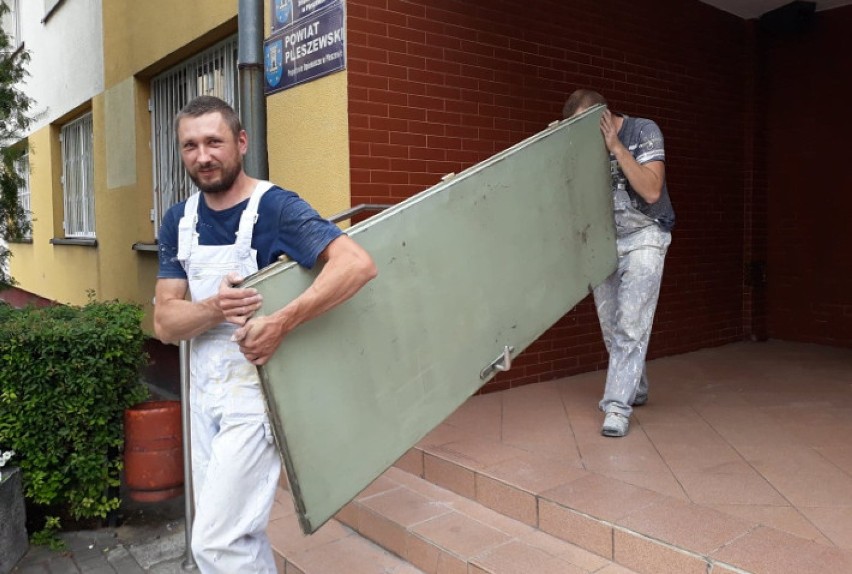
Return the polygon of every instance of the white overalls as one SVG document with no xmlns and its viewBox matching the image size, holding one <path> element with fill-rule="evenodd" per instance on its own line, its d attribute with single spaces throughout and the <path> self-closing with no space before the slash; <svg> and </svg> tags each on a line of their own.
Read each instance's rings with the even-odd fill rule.
<svg viewBox="0 0 852 574">
<path fill-rule="evenodd" d="M 593 289 L 593 294 L 606 348 L 609 353 L 609 362 L 604 395 L 598 406 L 602 411 L 618 413 L 629 417 L 632 412 L 632 405 L 637 396 L 648 395 L 648 383 L 645 362 L 655 311 L 659 295 L 665 257 L 671 241 L 671 233 L 662 229 L 650 218 L 633 207 L 625 189 L 618 187 L 614 195 L 614 209 L 617 237 L 617 269 L 602 283 Z"/>
<path fill-rule="evenodd" d="M 194 338 L 191 347 L 190 378 L 191 439 L 195 513 L 192 529 L 192 552 L 202 574 L 276 574 L 276 569 L 270 545 L 265 532 L 280 473 L 280 460 L 274 446 L 256 367 L 245 358 L 231 338 L 236 326 L 225 322 Z M 257 271 L 256 252 L 251 249 L 252 234 L 260 198 L 272 185 L 268 182 L 259 182 L 241 218 L 235 244 L 229 245 L 199 245 L 197 230 L 199 193 L 194 194 L 187 201 L 183 217 L 180 221 L 178 258 L 186 270 L 193 302 L 216 295 L 222 280 L 231 270 L 245 277 Z"/>
</svg>

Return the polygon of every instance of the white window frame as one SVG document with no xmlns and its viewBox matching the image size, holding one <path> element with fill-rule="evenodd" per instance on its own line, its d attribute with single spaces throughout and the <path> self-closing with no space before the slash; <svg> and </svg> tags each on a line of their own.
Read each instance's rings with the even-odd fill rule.
<svg viewBox="0 0 852 574">
<path fill-rule="evenodd" d="M 152 79 L 150 105 L 152 128 L 153 180 L 153 205 L 152 218 L 155 236 L 157 236 L 162 219 L 169 207 L 184 200 L 197 190 L 183 167 L 174 130 L 174 117 L 191 100 L 200 95 L 214 95 L 227 102 L 239 113 L 239 95 L 237 65 L 238 38 L 235 34 Z"/>
<path fill-rule="evenodd" d="M 24 239 L 32 239 L 32 221 L 30 178 L 29 154 L 25 153 L 15 161 L 15 169 L 17 173 L 21 178 L 21 183 L 19 187 L 18 195 L 19 203 L 24 211 L 26 218 L 30 225 L 30 231 L 24 237 Z"/>
<path fill-rule="evenodd" d="M 63 168 L 62 182 L 63 192 L 64 218 L 63 225 L 66 238 L 95 238 L 93 135 L 93 122 L 92 113 L 90 112 L 62 126 L 60 137 L 62 150 Z"/>
<path fill-rule="evenodd" d="M 8 10 L 3 16 L 3 29 L 10 39 L 9 51 L 14 52 L 19 48 L 23 42 L 21 32 L 21 27 L 19 5 L 19 0 L 5 0 Z"/>
</svg>

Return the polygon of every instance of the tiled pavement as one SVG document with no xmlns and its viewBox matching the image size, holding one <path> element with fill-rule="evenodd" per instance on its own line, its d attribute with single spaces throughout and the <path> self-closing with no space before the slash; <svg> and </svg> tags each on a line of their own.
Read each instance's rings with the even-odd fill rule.
<svg viewBox="0 0 852 574">
<path fill-rule="evenodd" d="M 126 499 L 126 493 L 123 493 L 124 502 L 121 511 L 121 526 L 63 533 L 62 537 L 67 548 L 60 551 L 51 551 L 45 547 L 30 546 L 29 551 L 11 572 L 15 574 L 180 574 L 186 571 L 182 567 L 185 561 L 184 497 L 180 497 L 157 503 L 135 503 Z"/>
<path fill-rule="evenodd" d="M 603 438 L 599 433 L 602 415 L 595 410 L 605 375 L 603 371 L 471 398 L 314 536 L 300 535 L 288 493 L 281 489 L 269 529 L 282 574 L 630 574 L 797 574 L 852 573 L 852 350 L 780 342 L 735 344 L 649 362 L 652 389 L 649 403 L 635 411 L 627 438 Z M 182 529 L 168 551 L 169 532 L 161 529 L 158 538 L 96 541 L 93 533 L 71 533 L 81 537 L 75 551 L 63 555 L 31 553 L 28 573 L 180 572 Z"/>
<path fill-rule="evenodd" d="M 736 344 L 658 360 L 648 364 L 652 384 L 649 404 L 636 409 L 628 436 L 619 440 L 599 436 L 602 415 L 595 409 L 605 375 L 603 371 L 471 398 L 340 514 L 338 519 L 429 573 L 608 572 L 617 565 L 644 574 L 725 573 L 790 574 L 852 572 L 852 361 L 852 350 L 779 342 Z M 293 556 L 283 538 L 294 538 L 286 500 L 269 530 L 284 558 Z M 571 563 L 559 569 L 515 569 L 511 565 L 541 554 Z M 333 531 L 350 535 L 334 520 L 323 535 L 337 541 Z M 325 572 L 378 572 L 352 567 Z M 310 544 L 313 554 L 321 552 L 322 544 Z M 287 573 L 302 571 L 294 561 Z"/>
</svg>

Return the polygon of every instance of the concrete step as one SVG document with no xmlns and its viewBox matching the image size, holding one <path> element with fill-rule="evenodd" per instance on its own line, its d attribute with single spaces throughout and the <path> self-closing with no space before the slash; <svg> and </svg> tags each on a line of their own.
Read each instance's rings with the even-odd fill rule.
<svg viewBox="0 0 852 574">
<path fill-rule="evenodd" d="M 427 574 L 629 574 L 633 572 L 593 553 L 540 531 L 534 527 L 503 515 L 484 506 L 397 468 L 391 468 L 341 511 L 336 518 L 354 531 L 406 560 Z"/>
<path fill-rule="evenodd" d="M 361 536 L 349 528 L 332 519 L 311 536 L 303 536 L 298 523 L 290 493 L 282 487 L 278 490 L 267 530 L 273 549 L 279 574 L 424 574 L 422 571 Z"/>
</svg>

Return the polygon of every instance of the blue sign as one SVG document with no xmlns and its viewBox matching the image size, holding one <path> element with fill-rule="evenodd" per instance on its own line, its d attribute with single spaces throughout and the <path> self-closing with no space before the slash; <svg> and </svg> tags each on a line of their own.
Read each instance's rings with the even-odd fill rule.
<svg viewBox="0 0 852 574">
<path fill-rule="evenodd" d="M 294 0 L 273 0 L 272 12 L 273 16 L 273 23 L 272 30 L 274 31 L 291 23 L 293 16 L 294 8 L 293 6 Z"/>
<path fill-rule="evenodd" d="M 284 69 L 283 64 L 283 39 L 279 38 L 274 40 L 267 41 L 264 47 L 264 64 L 266 83 L 267 87 L 280 85 Z"/>
<path fill-rule="evenodd" d="M 267 95 L 313 80 L 345 68 L 345 19 L 343 6 L 337 5 L 328 9 L 289 25 L 270 36 L 264 43 L 265 91 Z M 303 0 L 292 0 L 299 3 Z"/>
<path fill-rule="evenodd" d="M 273 33 L 289 25 L 298 23 L 299 21 L 325 10 L 334 7 L 342 7 L 341 0 L 271 0 L 272 28 Z"/>
</svg>

